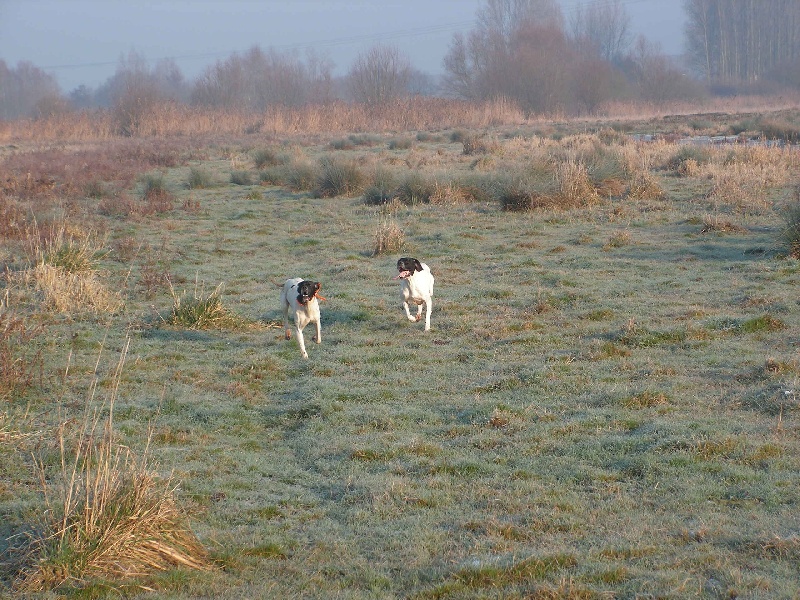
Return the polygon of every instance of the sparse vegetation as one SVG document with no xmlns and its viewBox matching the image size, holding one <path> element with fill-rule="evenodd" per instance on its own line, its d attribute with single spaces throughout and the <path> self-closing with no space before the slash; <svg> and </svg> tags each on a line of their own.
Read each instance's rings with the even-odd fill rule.
<svg viewBox="0 0 800 600">
<path fill-rule="evenodd" d="M 408 110 L 430 107 L 428 114 L 389 115 L 329 112 L 324 132 L 307 108 L 239 120 L 234 111 L 219 120 L 213 143 L 186 135 L 176 146 L 167 138 L 94 140 L 86 154 L 79 143 L 33 145 L 0 159 L 7 175 L 0 189 L 0 286 L 0 594 L 176 597 L 402 597 L 415 598 L 668 596 L 795 597 L 800 469 L 797 261 L 791 256 L 796 154 L 778 146 L 709 145 L 690 157 L 675 140 L 696 128 L 725 130 L 744 117 L 714 114 L 602 123 L 513 119 L 484 107 L 482 116 L 463 105 L 459 117 L 414 100 Z M 322 281 L 322 343 L 306 362 L 284 337 L 277 285 L 291 275 Z M 407 322 L 399 304 L 395 263 L 399 255 L 416 256 L 430 265 L 437 280 L 431 332 Z M 114 310 L 91 307 L 98 290 L 70 296 L 62 313 L 33 276 L 40 264 L 62 279 L 89 277 L 111 292 Z M 157 217 L 144 192 L 150 177 L 176 208 Z M 459 145 L 472 134 L 496 143 L 489 154 L 464 155 Z M 262 185 L 243 190 L 228 177 L 255 164 Z M 127 367 L 105 368 L 97 348 L 128 351 Z M 731 193 L 708 195 L 726 170 L 737 177 Z M 193 169 L 202 170 L 216 185 L 186 186 Z M 416 136 L 412 149 L 391 153 L 386 144 Z M 109 193 L 99 198 L 85 194 L 90 181 Z M 639 131 L 659 134 L 646 141 L 628 136 Z M 113 408 L 93 400 L 113 396 Z M 201 281 L 225 282 L 211 291 Z"/>
<path fill-rule="evenodd" d="M 187 516 L 175 499 L 175 482 L 160 480 L 147 455 L 137 458 L 130 449 L 119 444 L 114 437 L 113 417 L 127 347 L 122 354 L 111 384 L 109 396 L 103 407 L 87 407 L 81 429 L 71 434 L 65 426 L 59 431 L 60 469 L 53 474 L 42 460 L 38 461 L 45 500 L 49 502 L 37 535 L 29 540 L 14 586 L 20 592 L 42 592 L 57 588 L 77 588 L 106 581 L 126 582 L 145 575 L 178 567 L 199 570 L 212 569 L 207 552 L 190 529 Z"/>
</svg>

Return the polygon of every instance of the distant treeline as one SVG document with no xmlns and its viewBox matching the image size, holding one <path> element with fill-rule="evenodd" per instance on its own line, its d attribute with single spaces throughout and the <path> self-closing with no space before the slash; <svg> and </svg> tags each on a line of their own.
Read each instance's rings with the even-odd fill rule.
<svg viewBox="0 0 800 600">
<path fill-rule="evenodd" d="M 243 54 L 236 53 L 207 67 L 198 78 L 189 82 L 172 59 L 162 59 L 152 67 L 147 59 L 133 51 L 121 59 L 114 75 L 96 89 L 81 86 L 63 95 L 54 77 L 27 61 L 12 67 L 0 60 L 0 119 L 39 118 L 82 109 L 109 108 L 133 123 L 152 106 L 166 102 L 204 108 L 262 111 L 270 107 L 299 107 L 345 101 L 374 107 L 407 96 L 437 96 L 483 102 L 498 98 L 510 99 L 527 114 L 592 114 L 611 102 L 636 102 L 661 103 L 692 100 L 716 93 L 772 92 L 781 88 L 800 89 L 800 0 L 685 0 L 687 45 L 685 57 L 667 57 L 658 46 L 631 35 L 629 17 L 621 0 L 582 4 L 567 21 L 556 0 L 486 0 L 477 12 L 475 28 L 465 34 L 455 34 L 443 61 L 444 74 L 440 79 L 414 69 L 405 55 L 393 46 L 378 44 L 360 54 L 344 76 L 333 77 L 333 63 L 311 52 L 304 57 L 255 46 Z"/>
</svg>

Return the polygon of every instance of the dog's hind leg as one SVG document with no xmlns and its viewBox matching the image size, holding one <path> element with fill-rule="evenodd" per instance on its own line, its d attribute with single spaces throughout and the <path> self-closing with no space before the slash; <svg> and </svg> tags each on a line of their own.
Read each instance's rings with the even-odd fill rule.
<svg viewBox="0 0 800 600">
<path fill-rule="evenodd" d="M 280 295 L 280 303 L 282 308 L 285 336 L 286 340 L 291 339 L 291 332 L 289 328 L 289 304 L 285 289 L 282 289 Z"/>
<path fill-rule="evenodd" d="M 425 327 L 424 328 L 425 332 L 430 330 L 430 320 L 432 309 L 432 298 L 429 298 L 426 303 Z"/>
</svg>

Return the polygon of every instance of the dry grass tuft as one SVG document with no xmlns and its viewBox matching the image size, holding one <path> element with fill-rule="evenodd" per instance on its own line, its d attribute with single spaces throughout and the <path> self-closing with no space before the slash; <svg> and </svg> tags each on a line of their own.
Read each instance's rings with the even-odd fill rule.
<svg viewBox="0 0 800 600">
<path fill-rule="evenodd" d="M 445 184 L 436 182 L 433 192 L 430 197 L 430 204 L 447 205 L 455 205 L 467 202 L 472 199 L 470 194 L 458 185 L 452 182 Z"/>
<path fill-rule="evenodd" d="M 586 166 L 582 163 L 571 159 L 558 164 L 556 171 L 556 178 L 559 190 L 558 194 L 559 198 L 558 203 L 559 207 L 566 209 L 593 205 L 599 202 L 600 198 L 595 188 L 592 184 Z"/>
<path fill-rule="evenodd" d="M 405 235 L 403 230 L 392 216 L 387 216 L 380 221 L 375 232 L 372 253 L 373 256 L 397 252 L 403 248 L 405 241 Z"/>
<path fill-rule="evenodd" d="M 747 229 L 730 221 L 725 220 L 718 216 L 706 215 L 703 219 L 703 226 L 701 230 L 702 233 L 709 233 L 713 232 L 722 233 L 747 233 Z"/>
<path fill-rule="evenodd" d="M 800 194 L 800 189 L 795 189 L 795 195 L 796 199 L 784 210 L 784 221 L 785 225 L 782 234 L 782 236 L 789 249 L 789 255 L 794 258 L 800 259 L 800 199 L 797 199 Z"/>
<path fill-rule="evenodd" d="M 635 173 L 630 182 L 628 187 L 627 194 L 628 198 L 635 201 L 642 200 L 657 200 L 665 198 L 665 192 L 653 174 L 648 171 L 640 170 Z"/>
<path fill-rule="evenodd" d="M 29 239 L 31 246 L 31 254 L 35 257 L 36 265 L 23 273 L 23 282 L 43 295 L 43 306 L 61 313 L 76 312 L 88 310 L 97 314 L 113 314 L 120 310 L 124 303 L 119 292 L 109 290 L 102 281 L 98 269 L 98 260 L 105 252 L 102 241 L 97 239 L 93 233 L 69 228 L 64 224 L 43 240 L 40 235 L 32 235 Z"/>
<path fill-rule="evenodd" d="M 138 460 L 130 449 L 116 442 L 113 427 L 113 412 L 128 345 L 125 345 L 114 375 L 109 399 L 92 411 L 88 410 L 79 430 L 71 436 L 65 426 L 60 428 L 59 441 L 61 450 L 60 473 L 50 474 L 42 461 L 37 462 L 47 508 L 40 536 L 31 538 L 15 583 L 15 590 L 27 593 L 51 590 L 65 585 L 79 587 L 98 580 L 107 585 L 174 568 L 208 570 L 212 568 L 206 551 L 188 526 L 188 518 L 176 501 L 174 482 L 161 480 L 150 467 L 146 450 Z M 90 403 L 97 388 L 95 383 L 90 392 Z"/>
<path fill-rule="evenodd" d="M 25 275 L 25 281 L 43 295 L 43 303 L 45 307 L 63 313 L 88 310 L 97 314 L 113 314 L 117 312 L 123 307 L 124 303 L 119 293 L 108 289 L 95 271 L 73 273 L 62 267 L 40 263 L 35 267 L 27 271 Z"/>
<path fill-rule="evenodd" d="M 236 315 L 224 306 L 220 297 L 225 285 L 221 282 L 216 289 L 207 295 L 203 295 L 203 290 L 199 289 L 196 282 L 193 296 L 187 299 L 186 294 L 178 295 L 170 282 L 170 290 L 173 300 L 172 312 L 167 320 L 168 324 L 185 328 L 191 330 L 216 329 L 236 329 L 244 326 L 244 320 Z"/>
</svg>

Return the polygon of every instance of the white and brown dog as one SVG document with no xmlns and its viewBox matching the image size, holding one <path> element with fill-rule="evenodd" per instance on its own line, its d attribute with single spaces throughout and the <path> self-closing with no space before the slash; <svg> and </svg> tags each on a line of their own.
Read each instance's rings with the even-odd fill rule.
<svg viewBox="0 0 800 600">
<path fill-rule="evenodd" d="M 286 339 L 291 339 L 291 333 L 288 320 L 290 311 L 296 328 L 297 338 L 303 358 L 308 358 L 304 341 L 303 330 L 309 323 L 314 322 L 316 326 L 316 335 L 312 338 L 317 344 L 321 343 L 320 310 L 318 300 L 326 300 L 319 293 L 321 283 L 303 280 L 302 278 L 294 278 L 286 281 L 283 286 L 280 295 L 280 302 L 283 310 L 285 335 Z"/>
<path fill-rule="evenodd" d="M 401 279 L 401 295 L 405 312 L 408 319 L 413 322 L 421 320 L 422 316 L 423 304 L 427 306 L 425 317 L 425 331 L 430 331 L 430 322 L 434 282 L 434 278 L 428 265 L 414 258 L 403 257 L 397 261 L 398 274 L 395 279 Z M 409 303 L 417 304 L 417 312 L 415 317 L 410 314 Z"/>
</svg>

